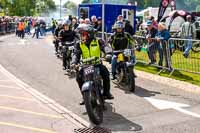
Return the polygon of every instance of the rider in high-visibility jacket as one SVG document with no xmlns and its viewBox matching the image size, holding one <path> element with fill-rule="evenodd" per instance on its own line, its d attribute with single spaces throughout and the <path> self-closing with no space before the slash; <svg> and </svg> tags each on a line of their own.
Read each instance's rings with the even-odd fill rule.
<svg viewBox="0 0 200 133">
<path fill-rule="evenodd" d="M 77 64 L 80 62 L 80 58 L 87 59 L 87 58 L 96 57 L 100 59 L 101 57 L 101 51 L 105 53 L 104 47 L 105 48 L 104 42 L 94 37 L 94 30 L 91 25 L 83 24 L 81 25 L 79 25 L 78 29 L 80 29 L 79 32 L 81 36 L 81 42 L 76 45 L 75 49 L 75 53 L 73 57 L 72 64 Z M 105 99 L 112 99 L 114 98 L 110 92 L 110 83 L 109 72 L 107 68 L 99 61 L 97 67 L 101 68 L 100 69 L 100 73 L 103 79 L 103 82 L 104 94 Z M 83 69 L 81 69 L 78 74 L 77 77 L 77 81 L 80 89 L 81 89 L 84 81 L 83 80 Z M 84 105 L 84 101 L 82 101 L 81 100 L 80 105 Z"/>
</svg>

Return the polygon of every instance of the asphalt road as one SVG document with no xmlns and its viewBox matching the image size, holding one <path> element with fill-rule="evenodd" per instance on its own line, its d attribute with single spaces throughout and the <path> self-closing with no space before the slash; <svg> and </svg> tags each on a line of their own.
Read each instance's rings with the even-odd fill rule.
<svg viewBox="0 0 200 133">
<path fill-rule="evenodd" d="M 199 133 L 200 129 L 200 94 L 190 93 L 162 84 L 155 82 L 150 79 L 143 79 L 138 75 L 136 82 L 137 86 L 135 94 L 129 92 L 125 89 L 120 87 L 115 84 L 112 84 L 112 92 L 115 98 L 115 100 L 107 101 L 106 105 L 108 109 L 105 113 L 103 127 L 109 128 L 115 133 L 130 133 L 134 132 L 143 133 Z M 54 48 L 51 43 L 52 41 L 50 36 L 36 40 L 27 36 L 23 41 L 13 35 L 8 37 L 0 38 L 0 64 L 10 72 L 23 81 L 43 94 L 58 102 L 60 104 L 70 110 L 84 119 L 88 121 L 88 118 L 84 107 L 78 104 L 81 99 L 81 95 L 77 85 L 75 79 L 67 77 L 62 69 L 62 64 L 61 60 L 57 59 L 54 53 Z M 180 106 L 174 103 L 163 103 L 163 101 L 157 101 L 154 99 L 186 104 L 191 106 Z M 149 101 L 154 102 L 155 106 L 150 103 Z M 163 106 L 158 109 L 156 106 Z"/>
</svg>

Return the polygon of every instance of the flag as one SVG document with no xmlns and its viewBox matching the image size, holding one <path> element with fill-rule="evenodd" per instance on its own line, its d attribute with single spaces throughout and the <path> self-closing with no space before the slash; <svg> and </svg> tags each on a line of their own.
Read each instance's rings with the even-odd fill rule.
<svg viewBox="0 0 200 133">
<path fill-rule="evenodd" d="M 169 3 L 169 0 L 161 0 L 159 8 L 158 17 L 157 22 L 159 22 L 163 16 L 165 12 L 167 7 L 168 7 Z"/>
</svg>

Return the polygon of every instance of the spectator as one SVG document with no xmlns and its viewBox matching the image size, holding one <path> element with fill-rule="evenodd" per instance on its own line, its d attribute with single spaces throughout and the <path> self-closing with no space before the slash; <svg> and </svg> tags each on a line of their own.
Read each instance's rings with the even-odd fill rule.
<svg viewBox="0 0 200 133">
<path fill-rule="evenodd" d="M 168 41 L 170 37 L 170 33 L 169 32 L 166 28 L 166 27 L 165 23 L 162 22 L 158 24 L 158 31 L 156 35 L 156 42 L 157 40 L 156 44 L 158 47 L 159 57 L 160 59 L 158 64 L 160 65 L 158 66 L 163 66 L 163 55 L 165 58 L 165 63 L 166 63 L 165 67 L 170 68 L 171 68 L 171 67 L 168 61 L 170 61 L 170 56 L 169 58 L 170 54 L 168 53 L 166 52 L 168 52 L 167 47 L 167 41 Z"/>
<path fill-rule="evenodd" d="M 75 16 L 72 20 L 72 31 L 73 31 L 78 27 L 77 18 Z"/>
<path fill-rule="evenodd" d="M 158 29 L 158 23 L 155 19 L 154 16 L 150 16 L 149 19 L 150 20 L 152 21 L 152 24 L 155 29 Z"/>
<path fill-rule="evenodd" d="M 23 19 L 19 22 L 18 28 L 19 34 L 19 38 L 20 36 L 23 40 L 25 33 L 25 24 Z"/>
<path fill-rule="evenodd" d="M 117 21 L 124 22 L 123 16 L 121 15 L 120 14 L 117 18 Z"/>
<path fill-rule="evenodd" d="M 152 22 L 151 20 L 148 20 L 146 24 L 147 24 L 147 34 L 146 39 L 147 37 L 148 45 L 147 50 L 150 61 L 149 64 L 153 64 L 156 63 L 156 59 L 155 54 L 157 49 L 157 45 L 156 45 L 154 40 L 152 39 L 155 38 L 156 32 L 157 34 L 157 29 L 153 27 Z"/>
<path fill-rule="evenodd" d="M 91 24 L 91 22 L 89 18 L 86 18 L 85 20 L 85 24 Z"/>
<path fill-rule="evenodd" d="M 91 18 L 91 24 L 96 30 L 98 26 L 98 24 L 97 19 L 95 15 L 94 14 Z"/>
<path fill-rule="evenodd" d="M 192 18 L 191 15 L 187 15 L 186 20 L 185 24 L 184 22 L 181 28 L 181 35 L 184 39 L 188 39 L 189 40 L 185 41 L 185 46 L 184 44 L 185 50 L 184 52 L 183 55 L 186 59 L 189 55 L 189 53 L 192 47 L 192 39 L 196 38 L 196 32 L 195 27 L 192 22 Z"/>
<path fill-rule="evenodd" d="M 85 20 L 81 18 L 79 20 L 79 24 L 84 24 L 85 22 Z"/>
<path fill-rule="evenodd" d="M 32 38 L 34 38 L 35 34 L 37 39 L 39 38 L 40 27 L 40 25 L 39 21 L 36 21 L 35 25 L 34 26 L 34 30 L 35 28 Z"/>
<path fill-rule="evenodd" d="M 57 21 L 52 18 L 52 34 L 54 34 L 55 29 L 57 25 Z"/>
<path fill-rule="evenodd" d="M 130 23 L 130 21 L 126 20 L 125 21 L 125 32 L 129 33 L 130 35 L 134 35 L 134 31 L 133 27 Z"/>
<path fill-rule="evenodd" d="M 96 29 L 98 30 L 96 31 L 102 31 L 102 18 L 100 17 L 98 17 L 97 24 L 98 24 Z"/>
</svg>

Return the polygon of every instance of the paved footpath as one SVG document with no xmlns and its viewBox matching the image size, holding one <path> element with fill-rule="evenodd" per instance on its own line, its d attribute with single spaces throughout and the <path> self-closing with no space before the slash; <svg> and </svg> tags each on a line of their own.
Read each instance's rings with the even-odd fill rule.
<svg viewBox="0 0 200 133">
<path fill-rule="evenodd" d="M 42 95 L 38 92 L 21 81 L 19 80 L 11 74 L 0 65 L 0 122 L 0 133 L 70 133 L 74 132 L 74 129 L 83 128 L 85 125 L 81 123 L 79 118 L 72 113 L 56 103 L 56 102 Z"/>
</svg>

